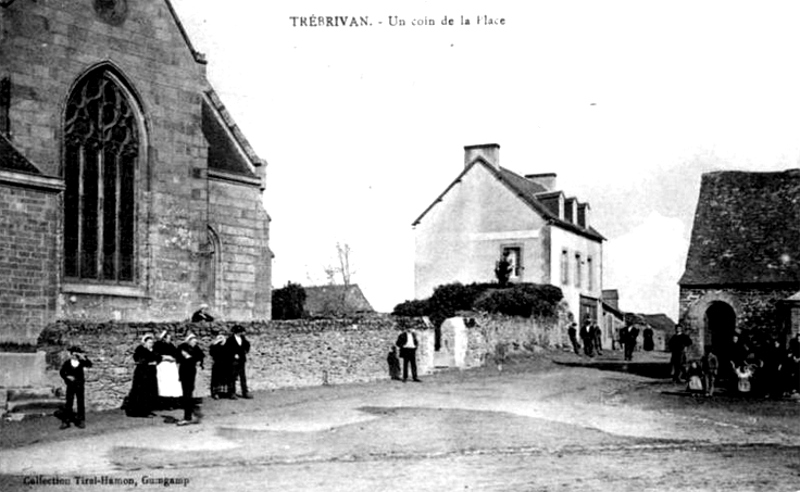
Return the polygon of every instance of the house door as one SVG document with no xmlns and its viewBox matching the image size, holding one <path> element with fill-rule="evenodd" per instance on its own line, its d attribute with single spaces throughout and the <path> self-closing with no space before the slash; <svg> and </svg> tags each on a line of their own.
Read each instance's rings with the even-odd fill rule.
<svg viewBox="0 0 800 492">
<path fill-rule="evenodd" d="M 591 298 L 581 297 L 580 302 L 579 325 L 585 324 L 586 320 L 589 319 L 594 323 L 598 323 L 597 310 L 597 301 Z"/>
<path fill-rule="evenodd" d="M 728 303 L 717 301 L 711 304 L 706 311 L 705 316 L 705 330 L 703 343 L 707 346 L 711 346 L 713 351 L 721 361 L 728 361 L 732 343 L 732 339 L 736 326 L 736 315 L 733 309 Z"/>
</svg>

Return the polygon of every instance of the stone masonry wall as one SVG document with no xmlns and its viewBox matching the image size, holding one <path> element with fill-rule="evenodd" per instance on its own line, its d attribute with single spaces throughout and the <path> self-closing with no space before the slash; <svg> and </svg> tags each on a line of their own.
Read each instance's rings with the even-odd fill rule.
<svg viewBox="0 0 800 492">
<path fill-rule="evenodd" d="M 465 360 L 466 367 L 477 367 L 515 353 L 535 353 L 547 348 L 561 348 L 567 346 L 568 342 L 565 335 L 568 324 L 568 317 L 562 316 L 552 319 L 523 318 L 498 315 L 476 314 L 471 316 L 475 321 L 475 325 L 468 328 L 468 348 Z"/>
<path fill-rule="evenodd" d="M 56 225 L 55 218 L 60 201 L 55 194 L 21 187 L 0 185 L 0 273 L 0 317 L 3 325 L 8 325 L 8 329 L 0 330 L 0 343 L 29 344 L 34 343 L 39 332 L 55 311 L 54 278 L 58 271 L 56 245 L 50 238 L 55 236 Z"/>
<path fill-rule="evenodd" d="M 271 315 L 271 300 L 268 294 L 271 283 L 271 253 L 265 246 L 268 242 L 268 217 L 261 203 L 259 190 L 211 180 L 211 214 L 209 220 L 217 233 L 221 244 L 218 286 L 215 310 L 226 313 L 226 319 L 269 319 Z"/>
<path fill-rule="evenodd" d="M 419 335 L 421 346 L 417 356 L 420 375 L 432 371 L 433 332 L 426 329 L 421 319 L 373 316 L 363 318 L 257 322 L 243 324 L 252 347 L 247 364 L 248 385 L 254 390 L 328 384 L 339 384 L 388 378 L 386 356 L 403 326 L 412 326 Z M 73 345 L 81 346 L 95 365 L 87 371 L 87 406 L 96 409 L 118 408 L 130 389 L 133 370 L 132 354 L 144 334 L 169 329 L 176 340 L 181 340 L 188 329 L 196 334 L 207 357 L 205 370 L 199 371 L 196 386 L 198 396 L 208 396 L 212 362 L 208 355 L 208 345 L 217 333 L 227 333 L 232 323 L 188 323 L 104 324 L 60 322 L 47 327 L 39 337 L 39 350 L 46 351 L 48 363 L 48 383 L 55 387 L 64 387 L 57 372 L 66 356 L 66 349 Z"/>
<path fill-rule="evenodd" d="M 778 302 L 789 297 L 797 292 L 797 288 L 753 289 L 697 289 L 680 287 L 680 321 L 693 339 L 692 349 L 698 356 L 703 348 L 702 336 L 705 329 L 705 315 L 708 308 L 715 302 L 722 302 L 730 306 L 736 314 L 736 329 L 746 333 L 754 333 L 782 337 L 787 335 L 788 321 L 788 313 L 781 310 Z"/>
</svg>

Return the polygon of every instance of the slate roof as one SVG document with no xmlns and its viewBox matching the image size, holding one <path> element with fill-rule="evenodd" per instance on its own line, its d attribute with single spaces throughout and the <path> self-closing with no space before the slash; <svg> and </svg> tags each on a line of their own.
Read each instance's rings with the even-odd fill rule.
<svg viewBox="0 0 800 492">
<path fill-rule="evenodd" d="M 669 318 L 666 314 L 660 313 L 658 314 L 639 314 L 651 328 L 662 331 L 667 334 L 674 334 L 676 323 Z"/>
<path fill-rule="evenodd" d="M 604 237 L 592 227 L 584 228 L 561 219 L 536 196 L 540 194 L 550 193 L 544 187 L 502 167 L 496 168 L 481 157 L 477 157 L 473 162 L 469 164 L 433 203 L 411 224 L 416 226 L 422 219 L 462 178 L 468 172 L 476 165 L 482 165 L 493 174 L 511 191 L 519 198 L 550 223 L 559 227 L 598 241 L 604 241 Z"/>
<path fill-rule="evenodd" d="M 209 144 L 208 155 L 208 168 L 251 177 L 257 177 L 253 168 L 263 166 L 263 162 L 255 153 L 247 140 L 239 129 L 215 92 L 211 89 L 205 92 L 202 105 L 202 131 Z"/>
<path fill-rule="evenodd" d="M 0 134 L 0 170 L 7 170 L 20 172 L 37 175 L 42 175 L 39 169 L 26 158 L 8 141 L 6 137 Z"/>
<path fill-rule="evenodd" d="M 707 173 L 702 176 L 701 187 L 684 274 L 678 283 L 682 286 L 705 286 L 800 283 L 800 172 L 800 168 L 785 171 L 761 173 L 733 171 Z"/>
<path fill-rule="evenodd" d="M 363 313 L 374 312 L 374 310 L 363 294 L 361 290 L 357 284 L 350 284 L 346 291 L 344 285 L 332 285 L 304 287 L 306 298 L 304 304 L 304 311 L 313 316 L 318 315 L 352 313 Z M 344 299 L 344 306 L 341 305 Z"/>
</svg>

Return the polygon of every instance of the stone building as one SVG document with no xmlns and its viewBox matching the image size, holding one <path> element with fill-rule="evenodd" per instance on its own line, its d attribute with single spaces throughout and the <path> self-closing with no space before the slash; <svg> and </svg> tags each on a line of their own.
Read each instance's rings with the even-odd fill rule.
<svg viewBox="0 0 800 492">
<path fill-rule="evenodd" d="M 0 264 L 0 332 L 6 341 L 28 338 L 44 325 L 58 319 L 105 321 L 167 321 L 187 319 L 200 303 L 208 303 L 221 318 L 231 320 L 269 319 L 272 255 L 268 247 L 269 219 L 263 205 L 267 163 L 255 154 L 207 80 L 205 57 L 194 49 L 169 0 L 1 0 L 0 5 Z"/>
<path fill-rule="evenodd" d="M 413 223 L 415 230 L 415 298 L 420 299 L 430 296 L 436 286 L 449 283 L 492 282 L 496 280 L 494 270 L 497 261 L 504 255 L 512 264 L 511 281 L 550 284 L 560 287 L 573 315 L 581 320 L 588 318 L 600 323 L 602 319 L 602 243 L 606 239 L 590 225 L 589 204 L 567 196 L 557 186 L 555 173 L 520 175 L 499 165 L 499 144 L 465 146 L 464 169 L 456 178 Z M 610 333 L 605 333 L 605 344 L 611 345 Z"/>
<path fill-rule="evenodd" d="M 732 335 L 738 333 L 757 340 L 775 336 L 784 341 L 786 336 L 797 331 L 798 322 L 790 323 L 790 310 L 793 305 L 793 297 L 800 289 L 800 253 L 797 248 L 800 243 L 800 170 L 794 169 L 781 172 L 713 172 L 702 175 L 701 187 L 684 274 L 680 280 L 680 321 L 694 339 L 693 350 L 699 353 L 707 344 L 724 357 L 729 348 Z"/>
<path fill-rule="evenodd" d="M 305 287 L 306 298 L 304 304 L 304 314 L 311 317 L 362 314 L 374 313 L 374 310 L 357 284 L 348 285 L 329 285 Z"/>
</svg>

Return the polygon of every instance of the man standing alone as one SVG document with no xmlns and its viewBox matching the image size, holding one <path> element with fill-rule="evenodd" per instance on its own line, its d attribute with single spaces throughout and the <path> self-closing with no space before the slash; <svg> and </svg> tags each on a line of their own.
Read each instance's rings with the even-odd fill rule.
<svg viewBox="0 0 800 492">
<path fill-rule="evenodd" d="M 403 381 L 406 382 L 408 378 L 408 372 L 409 364 L 411 365 L 412 379 L 415 382 L 422 382 L 417 378 L 416 352 L 418 345 L 418 340 L 416 335 L 411 329 L 407 329 L 399 335 L 395 345 L 400 348 L 400 356 L 403 360 Z"/>
<path fill-rule="evenodd" d="M 232 398 L 235 398 L 235 393 L 236 381 L 239 380 L 242 398 L 249 399 L 253 398 L 248 389 L 246 375 L 246 367 L 247 355 L 250 349 L 250 342 L 244 337 L 245 330 L 243 326 L 237 324 L 231 330 L 231 334 L 225 344 L 225 349 L 229 355 L 232 366 L 232 383 L 231 387 L 232 391 Z"/>
</svg>

